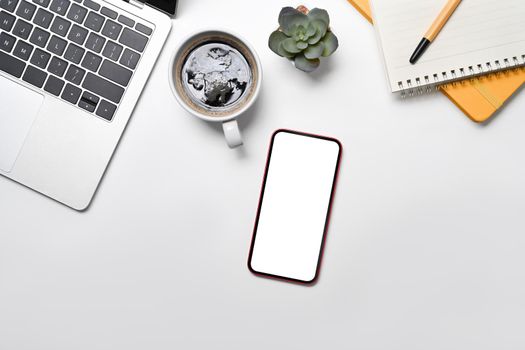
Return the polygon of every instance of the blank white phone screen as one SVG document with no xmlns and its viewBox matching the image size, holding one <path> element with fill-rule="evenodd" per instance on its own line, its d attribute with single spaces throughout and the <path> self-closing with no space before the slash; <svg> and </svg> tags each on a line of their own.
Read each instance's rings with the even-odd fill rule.
<svg viewBox="0 0 525 350">
<path fill-rule="evenodd" d="M 338 163 L 340 151 L 340 144 L 332 139 L 327 139 L 292 133 L 285 131 L 278 131 L 274 136 L 268 167 L 253 240 L 250 264 L 251 269 L 257 272 L 307 282 L 313 281 L 317 275 L 317 270 Z"/>
</svg>

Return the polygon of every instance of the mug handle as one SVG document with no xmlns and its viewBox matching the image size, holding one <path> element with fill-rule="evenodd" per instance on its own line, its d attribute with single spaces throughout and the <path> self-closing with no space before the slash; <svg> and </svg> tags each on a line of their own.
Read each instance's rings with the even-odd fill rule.
<svg viewBox="0 0 525 350">
<path fill-rule="evenodd" d="M 227 143 L 230 148 L 235 148 L 239 146 L 243 145 L 242 136 L 241 136 L 237 121 L 234 119 L 235 120 L 228 121 L 223 123 L 222 125 L 226 140 Z"/>
</svg>

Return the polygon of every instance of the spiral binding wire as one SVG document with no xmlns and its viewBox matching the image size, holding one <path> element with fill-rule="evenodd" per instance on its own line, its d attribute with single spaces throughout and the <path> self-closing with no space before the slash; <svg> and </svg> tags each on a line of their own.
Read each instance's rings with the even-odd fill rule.
<svg viewBox="0 0 525 350">
<path fill-rule="evenodd" d="M 515 56 L 501 60 L 496 60 L 492 62 L 481 63 L 463 68 L 443 72 L 440 74 L 436 73 L 430 76 L 418 77 L 414 79 L 409 79 L 405 81 L 400 81 L 397 83 L 400 90 L 401 98 L 412 97 L 428 93 L 435 91 L 439 88 L 484 75 L 491 74 L 497 74 L 506 70 L 519 69 L 525 69 L 525 54 L 519 56 Z"/>
</svg>

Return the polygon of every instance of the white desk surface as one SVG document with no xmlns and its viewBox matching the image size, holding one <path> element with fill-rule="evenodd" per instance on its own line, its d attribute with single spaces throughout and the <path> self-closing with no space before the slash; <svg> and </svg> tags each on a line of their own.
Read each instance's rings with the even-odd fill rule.
<svg viewBox="0 0 525 350">
<path fill-rule="evenodd" d="M 316 3 L 329 10 L 341 47 L 314 75 L 302 73 L 267 49 L 267 36 L 275 29 L 280 8 L 291 1 L 181 0 L 178 16 L 164 50 L 89 211 L 78 213 L 4 178 L 0 178 L 0 350 L 287 349 L 355 349 L 362 350 L 523 349 L 525 345 L 525 214 L 525 114 L 525 93 L 518 94 L 494 120 L 485 126 L 475 125 L 441 94 L 401 102 L 389 94 L 372 27 L 344 0 L 329 0 L 305 3 L 313 8 Z M 319 283 L 310 288 L 252 276 L 246 265 L 269 138 L 273 130 L 283 127 L 338 137 L 345 147 Z M 167 75 L 169 57 L 183 36 L 204 26 L 225 27 L 244 34 L 259 51 L 264 69 L 263 93 L 257 105 L 241 123 L 245 138 L 244 149 L 229 151 L 218 128 L 186 115 L 171 95 Z"/>
</svg>

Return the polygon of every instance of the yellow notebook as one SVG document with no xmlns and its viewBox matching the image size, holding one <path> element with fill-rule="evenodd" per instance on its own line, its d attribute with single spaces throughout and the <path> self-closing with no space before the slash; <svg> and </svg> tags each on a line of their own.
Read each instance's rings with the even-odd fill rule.
<svg viewBox="0 0 525 350">
<path fill-rule="evenodd" d="M 514 69 L 482 77 L 449 84 L 439 89 L 471 119 L 476 122 L 484 122 L 490 118 L 525 82 L 525 69 Z M 372 23 L 371 8 L 370 10 L 369 0 L 348 0 L 370 23 Z"/>
</svg>

